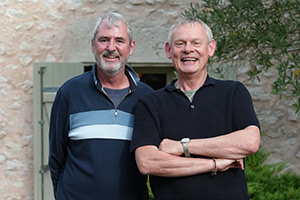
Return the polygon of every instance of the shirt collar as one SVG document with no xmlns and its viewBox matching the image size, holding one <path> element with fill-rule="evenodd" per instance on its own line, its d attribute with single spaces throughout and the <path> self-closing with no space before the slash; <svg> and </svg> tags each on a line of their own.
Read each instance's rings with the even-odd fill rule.
<svg viewBox="0 0 300 200">
<path fill-rule="evenodd" d="M 136 72 L 128 65 L 125 65 L 125 73 L 129 80 L 130 84 L 130 88 L 131 90 L 135 90 L 139 81 L 140 81 L 140 79 Z M 92 71 L 93 75 L 93 79 L 96 86 L 99 86 L 99 88 L 102 88 L 102 85 L 98 78 L 96 74 L 97 74 L 96 72 L 97 68 L 97 64 L 95 62 L 93 65 Z"/>
<path fill-rule="evenodd" d="M 202 85 L 199 89 L 203 88 L 201 87 L 206 87 L 210 85 L 214 86 L 216 81 L 216 80 L 212 78 L 211 78 L 208 74 L 204 83 L 203 86 Z M 166 89 L 169 91 L 175 91 L 179 90 L 175 87 L 175 82 L 178 80 L 176 79 L 174 80 L 170 83 L 170 84 L 166 86 Z"/>
</svg>

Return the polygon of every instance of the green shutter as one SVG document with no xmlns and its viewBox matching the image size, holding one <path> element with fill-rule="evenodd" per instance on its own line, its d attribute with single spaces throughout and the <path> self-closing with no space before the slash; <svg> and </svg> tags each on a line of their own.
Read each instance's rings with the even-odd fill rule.
<svg viewBox="0 0 300 200">
<path fill-rule="evenodd" d="M 52 104 L 57 90 L 65 81 L 72 77 L 84 73 L 84 65 L 81 63 L 34 63 L 34 95 L 33 99 L 34 119 L 34 199 L 45 200 L 49 200 L 54 199 L 53 191 L 48 164 L 49 142 L 49 121 Z"/>
</svg>

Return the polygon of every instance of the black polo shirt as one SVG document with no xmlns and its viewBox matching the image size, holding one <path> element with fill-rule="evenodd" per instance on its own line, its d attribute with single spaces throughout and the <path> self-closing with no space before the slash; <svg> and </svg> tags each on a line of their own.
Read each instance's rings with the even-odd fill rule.
<svg viewBox="0 0 300 200">
<path fill-rule="evenodd" d="M 208 138 L 226 134 L 243 129 L 250 125 L 260 126 L 253 107 L 251 97 L 245 86 L 239 82 L 235 81 L 226 81 L 213 79 L 208 76 L 204 84 L 196 93 L 192 102 L 178 89 L 174 85 L 175 80 L 169 85 L 162 89 L 149 94 L 140 99 L 135 111 L 135 124 L 131 148 L 132 151 L 141 146 L 148 145 L 154 145 L 158 147 L 161 141 L 165 138 L 176 140 L 180 140 L 186 136 L 192 139 L 201 138 Z M 230 169 L 215 176 L 208 173 L 185 177 L 174 178 L 151 176 L 150 178 L 151 186 L 155 199 L 172 200 L 180 199 L 189 200 L 203 199 L 216 200 L 220 199 L 237 200 L 249 199 L 244 171 L 239 169 Z"/>
</svg>

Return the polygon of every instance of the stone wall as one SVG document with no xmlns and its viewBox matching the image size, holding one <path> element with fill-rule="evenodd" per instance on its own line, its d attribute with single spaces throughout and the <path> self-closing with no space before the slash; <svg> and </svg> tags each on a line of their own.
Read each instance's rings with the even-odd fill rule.
<svg viewBox="0 0 300 200">
<path fill-rule="evenodd" d="M 188 2 L 176 0 L 37 0 L 0 0 L 0 122 L 0 199 L 9 200 L 33 199 L 33 62 L 72 62 L 93 61 L 93 56 L 91 52 L 90 43 L 92 29 L 97 18 L 105 12 L 114 11 L 121 13 L 127 18 L 132 26 L 136 43 L 136 49 L 130 61 L 135 62 L 167 62 L 164 51 L 164 43 L 167 37 L 169 27 L 187 6 Z M 250 82 L 244 74 L 248 66 L 238 68 L 238 79 L 244 83 L 251 92 L 264 135 L 261 147 L 275 152 L 269 157 L 268 162 L 286 161 L 290 163 L 288 170 L 300 173 L 300 164 L 299 134 L 300 130 L 299 119 L 290 108 L 290 102 L 285 100 L 279 101 L 277 97 L 270 94 L 271 83 L 276 73 L 272 71 L 264 73 L 260 82 Z"/>
<path fill-rule="evenodd" d="M 262 74 L 260 81 L 251 82 L 246 80 L 249 77 L 245 77 L 244 72 L 245 68 L 239 68 L 239 80 L 245 83 L 251 93 L 256 111 L 258 117 L 262 127 L 262 134 L 261 147 L 267 151 L 273 153 L 267 158 L 267 163 L 287 162 L 287 166 L 282 172 L 295 172 L 300 174 L 300 124 L 300 116 L 297 115 L 292 107 L 293 101 L 284 97 L 281 99 L 277 96 L 271 94 L 271 86 L 277 73 L 275 69 L 270 70 Z"/>
</svg>

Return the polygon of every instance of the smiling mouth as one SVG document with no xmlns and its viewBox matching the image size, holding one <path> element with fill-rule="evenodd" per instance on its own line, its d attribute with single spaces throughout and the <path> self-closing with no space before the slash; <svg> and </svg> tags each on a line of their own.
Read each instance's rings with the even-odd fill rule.
<svg viewBox="0 0 300 200">
<path fill-rule="evenodd" d="M 193 58 L 182 58 L 181 61 L 184 62 L 195 62 L 199 59 Z"/>
<path fill-rule="evenodd" d="M 107 55 L 103 55 L 103 57 L 110 59 L 114 59 L 119 58 L 117 55 L 113 55 L 105 54 Z"/>
<path fill-rule="evenodd" d="M 106 61 L 107 62 L 117 62 L 115 61 L 119 60 L 120 56 L 119 57 L 118 53 L 114 52 L 110 53 L 106 53 L 102 54 L 102 56 Z"/>
</svg>

